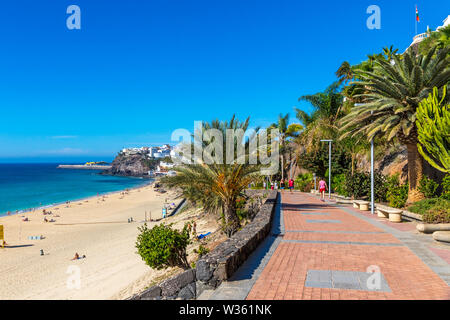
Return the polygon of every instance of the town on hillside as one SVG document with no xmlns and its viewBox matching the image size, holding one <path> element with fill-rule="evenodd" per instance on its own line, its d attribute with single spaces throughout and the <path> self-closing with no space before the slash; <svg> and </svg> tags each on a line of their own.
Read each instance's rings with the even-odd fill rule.
<svg viewBox="0 0 450 320">
<path fill-rule="evenodd" d="M 173 147 L 167 144 L 160 146 L 156 146 L 148 147 L 146 146 L 138 148 L 124 148 L 120 151 L 119 155 L 127 156 L 140 155 L 151 161 L 159 161 L 154 170 L 149 170 L 147 174 L 151 177 L 169 175 L 175 175 L 175 171 L 171 170 L 174 166 L 173 162 L 171 161 L 171 157 L 174 153 Z"/>
</svg>

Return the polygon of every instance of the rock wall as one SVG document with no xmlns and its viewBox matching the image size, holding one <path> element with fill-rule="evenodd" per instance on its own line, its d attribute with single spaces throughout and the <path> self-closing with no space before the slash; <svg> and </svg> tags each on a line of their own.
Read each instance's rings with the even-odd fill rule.
<svg viewBox="0 0 450 320">
<path fill-rule="evenodd" d="M 190 269 L 185 271 L 162 282 L 158 285 L 153 286 L 149 288 L 142 293 L 138 295 L 133 296 L 130 300 L 164 300 L 181 299 L 185 300 L 192 299 L 196 297 L 196 269 Z"/>
<path fill-rule="evenodd" d="M 196 266 L 197 288 L 197 294 L 201 294 L 203 290 L 216 288 L 221 282 L 226 280 L 231 277 L 236 270 L 245 262 L 248 257 L 265 238 L 269 234 L 278 194 L 275 190 L 270 190 L 266 201 L 262 206 L 259 212 L 255 217 L 254 220 L 230 238 L 218 246 L 211 252 L 197 262 Z"/>
<path fill-rule="evenodd" d="M 197 262 L 195 269 L 186 270 L 182 273 L 168 279 L 157 285 L 151 287 L 140 294 L 129 298 L 132 300 L 156 300 L 179 299 L 185 300 L 194 299 L 206 289 L 215 289 L 223 281 L 229 279 L 238 268 L 245 262 L 248 257 L 266 237 L 270 232 L 272 220 L 278 195 L 276 190 L 267 191 L 268 197 L 251 223 L 248 224 L 238 232 L 217 247 Z M 250 191 L 250 194 L 256 194 L 262 191 Z"/>
<path fill-rule="evenodd" d="M 102 174 L 118 175 L 127 176 L 131 176 L 140 177 L 148 175 L 148 171 L 153 168 L 150 167 L 150 162 L 146 159 L 144 155 L 139 154 L 126 156 L 120 153 L 114 160 L 111 164 L 111 168 L 102 172 Z"/>
</svg>

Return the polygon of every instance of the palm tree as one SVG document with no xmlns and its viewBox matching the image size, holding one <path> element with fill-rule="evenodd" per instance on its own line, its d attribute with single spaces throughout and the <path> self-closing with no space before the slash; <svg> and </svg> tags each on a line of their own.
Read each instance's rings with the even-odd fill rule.
<svg viewBox="0 0 450 320">
<path fill-rule="evenodd" d="M 365 103 L 352 109 L 350 113 L 342 119 L 342 132 L 348 131 L 343 136 L 356 136 L 361 133 L 365 134 L 369 141 L 378 134 L 384 135 L 389 142 L 396 136 L 401 143 L 406 145 L 408 154 L 408 174 L 409 186 L 408 203 L 420 200 L 423 196 L 418 189 L 418 184 L 423 175 L 422 158 L 418 151 L 418 136 L 416 122 L 416 111 L 420 102 L 432 92 L 434 86 L 442 92 L 443 88 L 450 80 L 450 61 L 447 57 L 450 47 L 442 49 L 434 57 L 436 46 L 425 56 L 421 55 L 415 56 L 411 49 L 407 50 L 402 59 L 397 55 L 393 55 L 394 63 L 393 65 L 383 58 L 375 58 L 374 62 L 375 72 L 357 71 L 358 77 L 361 81 L 357 82 L 365 87 L 365 92 L 359 95 Z"/>
<path fill-rule="evenodd" d="M 294 110 L 296 113 L 296 118 L 300 121 L 304 128 L 305 128 L 315 121 L 315 117 L 314 116 L 315 114 L 310 115 L 304 111 L 300 109 L 296 108 L 294 108 Z"/>
<path fill-rule="evenodd" d="M 284 176 L 285 162 L 284 154 L 286 150 L 286 143 L 289 138 L 296 137 L 300 134 L 298 133 L 304 128 L 299 124 L 289 124 L 289 113 L 283 116 L 281 113 L 278 117 L 278 121 L 270 126 L 269 130 L 273 128 L 278 129 L 279 133 L 280 158 L 281 160 L 281 179 L 284 180 Z"/>
<path fill-rule="evenodd" d="M 339 139 L 340 143 L 339 144 L 351 157 L 351 175 L 353 176 L 355 173 L 358 155 L 369 149 L 369 144 L 366 139 L 361 135 L 357 135 L 359 136 L 351 137 L 347 137 L 343 139 Z"/>
<path fill-rule="evenodd" d="M 222 208 L 224 221 L 223 230 L 228 237 L 234 234 L 240 227 L 240 221 L 236 211 L 236 200 L 248 186 L 252 182 L 257 178 L 258 166 L 254 165 L 236 164 L 229 165 L 225 164 L 213 164 L 209 165 L 203 164 L 194 164 L 186 166 L 178 167 L 174 168 L 178 175 L 162 179 L 161 182 L 169 187 L 181 189 L 184 196 L 191 200 L 198 201 L 205 210 L 210 209 L 218 210 Z"/>
<path fill-rule="evenodd" d="M 353 80 L 354 75 L 353 72 L 352 68 L 349 62 L 345 61 L 344 61 L 335 73 L 339 80 L 339 83 L 346 83 L 349 81 Z"/>
<path fill-rule="evenodd" d="M 181 189 L 182 195 L 192 202 L 201 205 L 203 209 L 211 213 L 222 212 L 224 223 L 223 230 L 228 237 L 234 234 L 240 227 L 240 222 L 236 212 L 236 200 L 243 190 L 247 188 L 249 184 L 257 179 L 260 166 L 256 165 L 251 165 L 246 161 L 243 163 L 239 161 L 235 161 L 231 163 L 224 161 L 221 163 L 205 161 L 201 159 L 194 159 L 193 163 L 186 165 L 174 167 L 178 175 L 162 178 L 161 183 L 171 188 L 176 188 Z M 223 144 L 223 150 L 226 150 L 226 132 L 230 129 L 241 129 L 245 132 L 248 128 L 249 122 L 249 118 L 244 122 L 240 122 L 233 116 L 230 122 L 224 122 L 216 120 L 209 123 L 204 123 L 202 130 L 212 129 L 216 129 L 220 131 L 224 137 Z M 251 139 L 257 139 L 253 135 L 249 140 L 236 142 L 244 144 L 246 153 L 243 156 L 247 159 L 249 154 L 248 145 Z M 211 143 L 202 139 L 196 143 L 200 143 L 203 150 Z M 183 148 L 188 152 L 192 149 L 192 145 L 188 144 Z"/>
<path fill-rule="evenodd" d="M 327 88 L 324 92 L 320 92 L 312 95 L 305 95 L 299 98 L 299 101 L 307 101 L 315 108 L 311 115 L 306 114 L 303 110 L 296 109 L 298 119 L 305 125 L 305 129 L 298 140 L 299 144 L 304 147 L 307 151 L 316 150 L 319 146 L 316 142 L 322 138 L 333 138 L 336 134 L 337 128 L 335 124 L 336 120 L 342 115 L 343 95 L 339 92 L 340 82 L 335 82 Z"/>
<path fill-rule="evenodd" d="M 383 53 L 385 54 L 387 61 L 391 62 L 390 61 L 394 58 L 392 57 L 397 54 L 398 50 L 398 49 L 393 50 L 393 45 L 389 46 L 391 47 L 387 47 L 383 48 Z"/>
</svg>

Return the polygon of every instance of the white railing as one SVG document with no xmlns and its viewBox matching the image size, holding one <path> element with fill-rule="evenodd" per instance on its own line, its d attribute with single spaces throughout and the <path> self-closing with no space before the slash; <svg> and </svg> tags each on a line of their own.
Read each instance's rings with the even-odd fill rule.
<svg viewBox="0 0 450 320">
<path fill-rule="evenodd" d="M 421 33 L 423 34 L 419 34 L 415 36 L 414 35 L 413 42 L 417 42 L 422 40 L 428 37 L 430 35 L 427 33 Z"/>
</svg>

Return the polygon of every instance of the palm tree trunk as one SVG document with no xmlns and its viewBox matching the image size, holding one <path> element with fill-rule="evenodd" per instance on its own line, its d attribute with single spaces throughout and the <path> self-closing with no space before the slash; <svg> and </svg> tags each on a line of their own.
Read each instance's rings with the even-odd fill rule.
<svg viewBox="0 0 450 320">
<path fill-rule="evenodd" d="M 354 154 L 352 154 L 351 157 L 351 175 L 354 176 L 355 166 L 355 159 L 356 155 Z"/>
<path fill-rule="evenodd" d="M 231 200 L 229 202 L 225 203 L 225 208 L 224 213 L 225 221 L 224 230 L 225 234 L 229 237 L 236 233 L 240 227 L 240 223 L 239 218 L 236 213 L 236 208 L 235 201 Z"/>
<path fill-rule="evenodd" d="M 284 182 L 284 156 L 285 155 L 281 154 L 281 178 Z"/>
<path fill-rule="evenodd" d="M 409 184 L 408 201 L 406 202 L 410 203 L 418 201 L 423 199 L 424 195 L 418 190 L 419 183 L 423 176 L 423 159 L 418 151 L 417 144 L 413 143 L 414 144 L 407 144 L 408 160 L 408 180 Z"/>
</svg>

